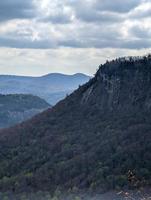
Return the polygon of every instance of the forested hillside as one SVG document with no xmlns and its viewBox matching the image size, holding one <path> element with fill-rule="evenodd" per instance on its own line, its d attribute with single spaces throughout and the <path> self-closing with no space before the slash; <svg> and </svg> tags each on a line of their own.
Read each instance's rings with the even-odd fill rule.
<svg viewBox="0 0 151 200">
<path fill-rule="evenodd" d="M 151 183 L 151 56 L 136 58 L 124 58 L 111 61 L 100 66 L 94 78 L 60 102 L 54 107 L 33 118 L 29 121 L 10 129 L 0 131 L 0 190 L 4 191 L 8 190 L 19 191 L 23 191 L 31 189 L 38 190 L 54 191 L 58 188 L 65 191 L 74 190 L 85 190 L 98 191 L 120 188 L 133 188 L 150 185 Z"/>
</svg>

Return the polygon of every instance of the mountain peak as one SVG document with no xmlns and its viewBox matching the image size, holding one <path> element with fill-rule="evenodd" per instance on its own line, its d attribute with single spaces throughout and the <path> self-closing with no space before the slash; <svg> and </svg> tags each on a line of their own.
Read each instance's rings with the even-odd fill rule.
<svg viewBox="0 0 151 200">
<path fill-rule="evenodd" d="M 31 120 L 13 128 L 1 131 L 0 136 L 0 163 L 7 163 L 7 169 L 5 165 L 1 165 L 0 175 L 1 179 L 0 184 L 0 189 L 3 190 L 14 188 L 18 190 L 29 188 L 42 190 L 55 191 L 58 187 L 64 191 L 68 191 L 77 188 L 80 190 L 103 190 L 129 187 L 133 188 L 138 186 L 151 184 L 151 167 L 150 163 L 151 157 L 151 131 L 151 64 L 149 58 L 142 58 L 144 59 L 115 61 L 108 62 L 101 66 L 95 76 L 90 81 L 79 88 L 51 109 L 37 116 Z M 135 176 L 136 183 L 130 182 L 128 178 L 129 171 Z M 26 176 L 30 173 L 30 176 Z"/>
<path fill-rule="evenodd" d="M 114 71 L 120 72 L 122 70 L 127 70 L 125 69 L 131 70 L 135 70 L 136 72 L 136 69 L 143 70 L 143 68 L 150 67 L 148 66 L 151 62 L 151 56 L 150 54 L 146 56 L 135 56 L 123 57 L 109 61 L 108 61 L 104 64 L 99 66 L 98 74 L 99 72 L 103 73 L 110 72 L 116 72 Z"/>
<path fill-rule="evenodd" d="M 86 101 L 92 104 L 98 104 L 100 109 L 104 110 L 108 109 L 111 110 L 115 109 L 121 111 L 125 109 L 129 111 L 134 109 L 134 107 L 138 109 L 143 107 L 145 109 L 151 109 L 150 105 L 151 97 L 150 99 L 151 91 L 150 85 L 151 83 L 151 56 L 145 56 L 143 57 L 137 57 L 120 58 L 109 62 L 107 61 L 104 65 L 100 65 L 99 69 L 96 74 L 94 78 L 86 85 L 87 89 L 83 94 L 83 98 L 82 102 L 86 103 Z"/>
<path fill-rule="evenodd" d="M 82 73 L 69 74 L 57 73 L 50 73 L 42 76 L 43 77 L 56 77 L 54 76 L 59 77 L 71 77 L 75 76 L 84 77 L 91 77 L 87 75 Z"/>
</svg>

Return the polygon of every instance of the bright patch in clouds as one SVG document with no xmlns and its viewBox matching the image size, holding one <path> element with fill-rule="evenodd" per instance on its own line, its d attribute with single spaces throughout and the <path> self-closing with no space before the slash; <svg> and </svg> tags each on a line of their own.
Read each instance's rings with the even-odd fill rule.
<svg viewBox="0 0 151 200">
<path fill-rule="evenodd" d="M 138 55 L 149 53 L 151 46 L 151 2 L 148 0 L 113 0 L 69 0 L 28 0 L 24 1 L 16 0 L 6 0 L 0 2 L 0 74 L 13 74 L 38 75 L 53 72 L 72 73 L 81 72 L 89 74 L 95 73 L 97 66 L 101 63 L 105 62 L 106 59 L 111 59 L 119 56 Z"/>
</svg>

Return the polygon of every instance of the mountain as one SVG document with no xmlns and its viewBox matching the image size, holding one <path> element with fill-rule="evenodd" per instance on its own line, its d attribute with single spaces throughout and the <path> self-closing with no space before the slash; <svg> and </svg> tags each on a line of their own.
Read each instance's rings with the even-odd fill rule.
<svg viewBox="0 0 151 200">
<path fill-rule="evenodd" d="M 87 82 L 90 78 L 89 76 L 82 74 L 78 73 L 73 75 L 66 75 L 57 73 L 53 73 L 44 76 L 38 77 L 32 77 L 16 76 L 4 75 L 0 75 L 0 93 L 5 94 L 30 94 L 38 96 L 44 99 L 52 105 L 56 104 L 59 100 L 63 99 L 66 95 L 70 93 L 74 90 L 78 88 L 78 86 L 83 84 Z"/>
<path fill-rule="evenodd" d="M 28 119 L 37 114 L 40 112 L 44 111 L 44 110 L 49 108 L 50 106 L 46 101 L 36 96 L 19 94 L 3 95 L 0 94 L 0 128 L 8 127 L 23 121 Z"/>
<path fill-rule="evenodd" d="M 98 191 L 121 188 L 133 188 L 150 185 L 151 183 L 151 56 L 135 58 L 122 58 L 107 62 L 99 67 L 95 77 L 68 96 L 52 108 L 38 115 L 30 120 L 10 129 L 2 130 L 0 134 L 0 190 L 5 191 L 9 189 L 15 191 L 24 191 L 28 189 L 49 191 L 53 191 L 57 189 L 68 191 L 77 190 L 83 190 Z"/>
</svg>

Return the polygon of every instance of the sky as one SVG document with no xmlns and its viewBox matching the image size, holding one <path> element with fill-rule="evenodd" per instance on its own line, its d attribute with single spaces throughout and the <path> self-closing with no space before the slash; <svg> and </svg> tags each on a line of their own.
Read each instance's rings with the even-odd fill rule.
<svg viewBox="0 0 151 200">
<path fill-rule="evenodd" d="M 21 75 L 38 76 L 49 73 L 56 72 L 68 74 L 73 74 L 79 72 L 91 75 L 95 73 L 99 65 L 104 63 L 106 60 L 110 60 L 117 57 L 143 55 L 151 52 L 151 0 L 24 0 L 0 0 L 0 74 L 8 74 Z"/>
</svg>

